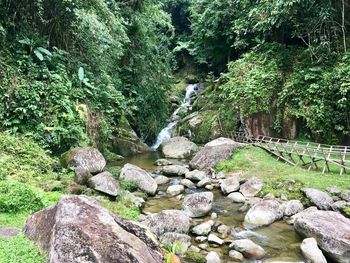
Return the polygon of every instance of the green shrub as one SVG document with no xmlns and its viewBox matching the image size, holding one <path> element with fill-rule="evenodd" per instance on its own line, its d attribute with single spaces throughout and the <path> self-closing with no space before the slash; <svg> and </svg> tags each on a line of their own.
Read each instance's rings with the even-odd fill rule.
<svg viewBox="0 0 350 263">
<path fill-rule="evenodd" d="M 0 181 L 0 212 L 7 212 L 11 213 L 25 211 L 33 212 L 42 209 L 44 206 L 42 199 L 29 187 L 21 183 L 13 181 Z"/>
<path fill-rule="evenodd" d="M 5 239 L 7 240 L 0 239 L 0 263 L 39 263 L 46 262 L 47 258 L 45 254 L 40 250 L 30 241 L 22 234 L 21 234 L 11 239 Z"/>
<path fill-rule="evenodd" d="M 51 171 L 51 167 L 54 161 L 48 154 L 48 153 L 30 139 L 23 137 L 18 137 L 10 135 L 7 133 L 0 133 L 0 180 L 7 176 L 25 183 L 35 178 L 39 180 L 42 177 L 54 176 Z"/>
</svg>

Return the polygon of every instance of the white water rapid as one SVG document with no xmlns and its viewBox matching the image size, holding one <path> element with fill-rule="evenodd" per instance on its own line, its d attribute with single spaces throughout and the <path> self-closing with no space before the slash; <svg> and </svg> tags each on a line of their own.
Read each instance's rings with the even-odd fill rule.
<svg viewBox="0 0 350 263">
<path fill-rule="evenodd" d="M 161 131 L 158 135 L 155 143 L 151 147 L 151 149 L 156 150 L 163 142 L 168 140 L 172 137 L 178 122 L 179 122 L 180 118 L 178 115 L 181 109 L 188 109 L 191 105 L 191 97 L 195 94 L 197 94 L 200 89 L 200 84 L 189 84 L 186 88 L 186 92 L 185 97 L 181 105 L 174 112 L 171 116 L 171 122 L 164 128 Z"/>
</svg>

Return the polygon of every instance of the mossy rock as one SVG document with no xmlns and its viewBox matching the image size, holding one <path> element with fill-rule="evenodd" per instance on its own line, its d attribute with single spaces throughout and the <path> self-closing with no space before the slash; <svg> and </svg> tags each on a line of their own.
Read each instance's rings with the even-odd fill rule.
<svg viewBox="0 0 350 263">
<path fill-rule="evenodd" d="M 109 150 L 114 153 L 124 156 L 128 156 L 141 153 L 144 153 L 150 150 L 147 144 L 144 143 L 137 135 L 131 127 L 129 123 L 125 117 L 122 117 L 120 122 L 116 129 L 115 137 L 112 140 L 111 146 Z"/>
</svg>

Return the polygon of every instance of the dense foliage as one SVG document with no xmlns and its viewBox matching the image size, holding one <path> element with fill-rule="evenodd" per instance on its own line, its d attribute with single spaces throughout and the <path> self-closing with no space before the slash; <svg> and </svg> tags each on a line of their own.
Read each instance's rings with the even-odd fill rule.
<svg viewBox="0 0 350 263">
<path fill-rule="evenodd" d="M 2 0 L 0 7 L 0 58 L 0 127 L 15 133 L 25 134 L 56 151 L 62 151 L 76 145 L 82 145 L 90 143 L 101 143 L 111 138 L 121 115 L 126 115 L 132 126 L 140 136 L 147 140 L 153 139 L 167 117 L 168 112 L 165 92 L 171 84 L 171 54 L 167 48 L 173 33 L 173 29 L 169 17 L 161 8 L 157 1 L 147 0 L 134 2 L 126 1 L 72 1 L 68 0 L 18 1 Z"/>
<path fill-rule="evenodd" d="M 229 105 L 233 108 L 238 107 L 238 118 L 243 122 L 253 116 L 268 116 L 272 121 L 266 129 L 270 129 L 273 135 L 288 136 L 283 132 L 284 124 L 296 119 L 299 135 L 309 139 L 332 143 L 346 143 L 350 132 L 349 111 L 350 107 L 349 74 L 348 32 L 350 28 L 350 5 L 348 1 L 314 0 L 297 0 L 287 1 L 271 0 L 267 1 L 253 0 L 196 0 L 189 2 L 187 9 L 191 32 L 179 39 L 175 50 L 186 50 L 199 65 L 204 65 L 217 76 L 224 72 L 220 81 L 213 90 L 211 97 L 218 97 L 221 101 L 216 107 L 216 111 L 211 119 L 220 111 L 222 105 Z M 183 2 L 179 1 L 177 5 L 172 5 L 172 10 Z M 224 124 L 232 121 L 223 119 Z M 177 23 L 185 20 L 173 20 Z M 293 129 L 287 125 L 286 129 Z M 183 22 L 182 27 L 187 25 Z"/>
</svg>

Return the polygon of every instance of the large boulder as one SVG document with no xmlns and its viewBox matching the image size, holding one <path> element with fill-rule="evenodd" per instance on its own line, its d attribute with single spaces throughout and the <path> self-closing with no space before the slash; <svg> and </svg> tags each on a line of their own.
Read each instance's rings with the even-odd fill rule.
<svg viewBox="0 0 350 263">
<path fill-rule="evenodd" d="M 236 191 L 240 188 L 239 177 L 237 176 L 234 176 L 227 178 L 222 181 L 220 185 L 221 189 L 221 191 L 225 194 L 229 194 Z"/>
<path fill-rule="evenodd" d="M 332 198 L 328 194 L 317 189 L 309 188 L 304 188 L 300 191 L 302 191 L 310 201 L 320 209 L 323 210 L 331 210 L 334 202 Z"/>
<path fill-rule="evenodd" d="M 119 154 L 123 156 L 129 156 L 137 154 L 144 153 L 150 151 L 149 146 L 142 141 L 131 127 L 128 121 L 125 117 L 122 117 L 115 131 L 115 137 L 112 138 L 111 148 L 110 150 L 115 153 Z"/>
<path fill-rule="evenodd" d="M 154 195 L 156 192 L 158 186 L 156 182 L 149 173 L 142 169 L 134 165 L 130 164 L 125 164 L 123 168 L 121 169 L 120 178 L 121 178 L 127 181 L 132 181 L 136 183 L 139 189 L 149 194 Z"/>
<path fill-rule="evenodd" d="M 315 238 L 319 247 L 331 258 L 336 262 L 343 263 L 350 263 L 350 219 L 346 218 L 338 212 L 317 210 L 313 209 L 314 210 L 305 210 L 295 216 L 294 227 L 296 231 L 305 236 Z"/>
<path fill-rule="evenodd" d="M 132 263 L 136 262 L 143 263 L 161 263 L 163 258 L 160 247 L 155 237 L 148 229 L 130 221 L 119 218 L 111 213 L 106 209 L 100 206 L 96 200 L 85 196 L 66 196 L 61 199 L 58 204 L 36 213 L 30 216 L 27 220 L 25 226 L 24 231 L 28 238 L 36 243 L 48 253 L 50 263 L 74 263 L 78 262 L 95 263 Z"/>
<path fill-rule="evenodd" d="M 304 239 L 300 247 L 301 250 L 303 255 L 307 261 L 309 263 L 327 263 L 327 261 L 324 256 L 322 252 L 318 247 L 316 239 L 312 238 L 308 238 Z"/>
<path fill-rule="evenodd" d="M 62 166 L 66 168 L 73 167 L 80 167 L 92 174 L 96 174 L 102 172 L 106 165 L 106 160 L 102 154 L 99 150 L 92 147 L 84 147 L 82 148 L 76 148 L 66 152 L 62 155 L 60 161 Z"/>
<path fill-rule="evenodd" d="M 206 144 L 203 149 L 198 152 L 190 162 L 190 166 L 192 169 L 205 170 L 209 170 L 213 168 L 216 164 L 220 162 L 228 159 L 232 154 L 234 150 L 242 146 L 242 144 L 236 142 L 230 139 L 224 138 L 220 138 Z"/>
<path fill-rule="evenodd" d="M 252 259 L 262 259 L 266 254 L 265 250 L 263 248 L 256 244 L 252 241 L 248 239 L 243 239 L 239 240 L 236 240 L 231 243 L 229 247 L 243 254 L 245 258 Z"/>
<path fill-rule="evenodd" d="M 164 166 L 161 171 L 162 174 L 170 176 L 182 176 L 186 174 L 189 171 L 187 167 L 179 165 L 170 165 L 168 166 Z"/>
<path fill-rule="evenodd" d="M 170 232 L 174 232 L 182 234 L 186 234 L 189 232 L 190 224 L 190 218 L 183 211 L 179 210 L 163 210 L 162 212 L 154 214 L 149 215 L 141 222 L 146 226 L 154 233 L 159 237 L 166 233 Z"/>
<path fill-rule="evenodd" d="M 119 194 L 120 188 L 118 181 L 114 179 L 113 175 L 111 173 L 107 172 L 103 172 L 101 173 L 96 175 L 91 178 L 89 183 L 92 188 L 98 191 L 115 197 Z"/>
<path fill-rule="evenodd" d="M 258 202 L 250 208 L 245 216 L 244 221 L 244 225 L 248 227 L 254 227 L 265 226 L 270 224 L 282 218 L 283 214 L 283 212 L 279 203 L 275 200 L 263 200 Z"/>
<path fill-rule="evenodd" d="M 198 146 L 194 143 L 188 140 L 187 138 L 183 137 L 174 137 L 169 140 L 162 143 L 160 147 L 162 152 L 165 157 L 170 158 L 176 158 L 181 159 L 191 157 L 197 150 L 198 152 Z"/>
<path fill-rule="evenodd" d="M 261 190 L 263 186 L 263 181 L 260 179 L 256 177 L 251 177 L 244 183 L 240 186 L 240 192 L 246 197 L 253 197 L 257 195 Z"/>
<path fill-rule="evenodd" d="M 212 192 L 203 192 L 199 193 L 196 193 L 188 195 L 184 198 L 183 205 L 182 205 L 185 212 L 187 214 L 191 217 L 195 218 L 197 217 L 201 217 L 206 215 L 210 212 L 212 208 L 213 200 L 214 196 Z"/>
</svg>

